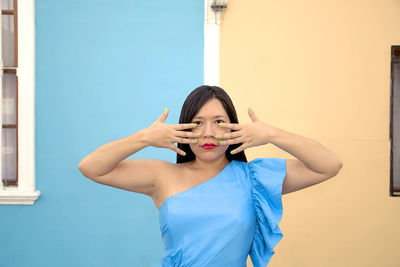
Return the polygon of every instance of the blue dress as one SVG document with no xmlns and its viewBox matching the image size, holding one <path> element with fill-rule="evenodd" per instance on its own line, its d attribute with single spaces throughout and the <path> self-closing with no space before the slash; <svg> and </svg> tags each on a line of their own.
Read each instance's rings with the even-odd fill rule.
<svg viewBox="0 0 400 267">
<path fill-rule="evenodd" d="M 244 162 L 233 160 L 219 173 L 209 180 L 167 198 L 160 208 L 159 213 L 159 219 L 161 234 L 164 245 L 164 254 L 162 260 L 162 267 L 220 267 L 224 266 L 235 267 L 245 267 L 249 253 L 254 267 L 265 267 L 274 253 L 273 247 L 282 239 L 282 234 L 278 225 L 282 216 L 282 184 L 286 174 L 286 160 L 279 158 L 257 158 L 250 162 Z"/>
</svg>

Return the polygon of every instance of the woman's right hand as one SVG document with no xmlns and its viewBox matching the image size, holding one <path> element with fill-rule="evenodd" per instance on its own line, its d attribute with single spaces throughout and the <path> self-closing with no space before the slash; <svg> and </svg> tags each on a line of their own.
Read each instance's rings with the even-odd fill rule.
<svg viewBox="0 0 400 267">
<path fill-rule="evenodd" d="M 180 143 L 184 144 L 197 143 L 198 141 L 199 133 L 195 133 L 191 131 L 183 131 L 186 129 L 192 129 L 196 128 L 197 124 L 190 123 L 182 124 L 169 124 L 163 123 L 168 116 L 169 110 L 165 109 L 161 116 L 151 125 L 147 128 L 144 129 L 145 138 L 148 145 L 161 148 L 168 148 L 184 156 L 186 155 L 186 153 L 173 144 L 176 143 Z"/>
</svg>

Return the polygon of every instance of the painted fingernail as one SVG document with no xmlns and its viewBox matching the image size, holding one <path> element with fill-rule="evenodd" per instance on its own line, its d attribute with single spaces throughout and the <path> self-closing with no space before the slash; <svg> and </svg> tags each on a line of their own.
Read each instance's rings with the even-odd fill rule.
<svg viewBox="0 0 400 267">
<path fill-rule="evenodd" d="M 194 143 L 197 143 L 198 141 L 198 139 L 194 139 Z"/>
<path fill-rule="evenodd" d="M 223 126 L 223 123 L 220 123 L 217 125 L 222 126 Z"/>
<path fill-rule="evenodd" d="M 219 144 L 222 145 L 223 143 L 223 141 L 219 141 Z"/>
<path fill-rule="evenodd" d="M 215 135 L 215 138 L 219 139 L 217 138 L 221 137 L 219 135 Z"/>
<path fill-rule="evenodd" d="M 197 126 L 197 124 L 195 123 L 191 124 L 194 126 Z"/>
<path fill-rule="evenodd" d="M 165 108 L 164 111 L 165 112 L 169 109 Z"/>
<path fill-rule="evenodd" d="M 201 134 L 200 132 L 196 134 L 198 135 L 196 136 L 199 136 L 200 138 Z"/>
<path fill-rule="evenodd" d="M 186 156 L 186 152 L 183 152 L 183 156 Z"/>
<path fill-rule="evenodd" d="M 230 150 L 230 154 L 234 154 L 234 153 L 233 149 L 231 152 Z"/>
<path fill-rule="evenodd" d="M 252 111 L 254 110 L 250 107 L 248 108 Z"/>
</svg>

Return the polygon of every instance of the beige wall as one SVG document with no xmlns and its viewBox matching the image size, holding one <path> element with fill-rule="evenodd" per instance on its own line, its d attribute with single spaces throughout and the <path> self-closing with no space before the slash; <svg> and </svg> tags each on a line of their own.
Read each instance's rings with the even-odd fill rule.
<svg viewBox="0 0 400 267">
<path fill-rule="evenodd" d="M 221 25 L 220 85 L 231 95 L 238 111 L 240 122 L 249 122 L 247 107 L 252 107 L 262 120 L 278 127 L 316 140 L 340 156 L 345 163 L 339 175 L 323 183 L 283 196 L 284 214 L 280 225 L 284 236 L 282 240 L 275 248 L 276 254 L 272 257 L 269 266 L 297 266 L 302 267 L 319 266 L 372 266 L 400 266 L 400 198 L 389 198 L 390 160 L 390 50 L 392 45 L 400 45 L 400 0 L 334 1 L 312 1 L 230 0 Z M 247 150 L 248 157 L 276 157 L 293 158 L 289 154 L 270 145 Z"/>
</svg>

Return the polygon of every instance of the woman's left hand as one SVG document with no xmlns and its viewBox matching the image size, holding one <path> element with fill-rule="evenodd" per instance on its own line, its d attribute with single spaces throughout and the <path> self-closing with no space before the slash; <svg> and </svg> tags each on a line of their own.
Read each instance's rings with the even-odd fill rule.
<svg viewBox="0 0 400 267">
<path fill-rule="evenodd" d="M 215 137 L 223 142 L 219 144 L 226 145 L 237 144 L 242 143 L 242 145 L 235 149 L 231 151 L 231 154 L 235 154 L 244 150 L 251 147 L 263 145 L 269 143 L 274 131 L 275 127 L 274 127 L 263 122 L 258 118 L 253 110 L 250 107 L 248 110 L 249 117 L 251 118 L 252 122 L 248 124 L 226 123 L 219 123 L 220 127 L 228 128 L 235 131 L 228 133 Z"/>
</svg>

